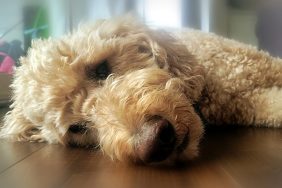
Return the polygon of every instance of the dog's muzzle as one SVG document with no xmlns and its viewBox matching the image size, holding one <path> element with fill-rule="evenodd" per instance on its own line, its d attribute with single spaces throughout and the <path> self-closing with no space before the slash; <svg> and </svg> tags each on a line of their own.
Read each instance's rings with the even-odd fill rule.
<svg viewBox="0 0 282 188">
<path fill-rule="evenodd" d="M 186 115 L 190 113 L 191 107 L 184 93 L 183 84 L 181 80 L 173 77 L 164 70 L 155 68 L 148 68 L 131 72 L 125 75 L 116 77 L 112 76 L 107 79 L 102 87 L 96 90 L 92 97 L 95 98 L 95 113 L 93 116 L 93 123 L 95 120 L 95 126 L 100 137 L 99 143 L 104 152 L 113 158 L 121 160 L 129 159 L 138 162 L 149 163 L 164 162 L 179 156 L 187 148 L 188 132 L 186 122 L 190 122 Z"/>
<path fill-rule="evenodd" d="M 159 116 L 156 116 L 151 119 L 145 123 L 145 124 L 140 131 L 138 141 L 136 144 L 136 152 L 140 160 L 145 163 L 159 162 L 164 160 L 166 159 L 171 155 L 175 148 L 176 140 L 176 135 L 175 131 L 173 127 L 169 121 Z"/>
</svg>

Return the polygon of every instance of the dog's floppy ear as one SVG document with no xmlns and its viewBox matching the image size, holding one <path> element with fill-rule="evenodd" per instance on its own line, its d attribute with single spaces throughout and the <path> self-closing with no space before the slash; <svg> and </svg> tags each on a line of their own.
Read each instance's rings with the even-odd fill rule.
<svg viewBox="0 0 282 188">
<path fill-rule="evenodd" d="M 181 41 L 165 31 L 158 31 L 150 30 L 149 34 L 152 40 L 150 45 L 154 56 L 157 62 L 161 68 L 166 69 L 172 74 L 176 77 L 180 78 L 184 83 L 186 96 L 194 102 L 198 100 L 204 87 L 204 70 L 203 66 L 199 64 L 194 56 L 190 53 L 185 45 Z"/>
</svg>

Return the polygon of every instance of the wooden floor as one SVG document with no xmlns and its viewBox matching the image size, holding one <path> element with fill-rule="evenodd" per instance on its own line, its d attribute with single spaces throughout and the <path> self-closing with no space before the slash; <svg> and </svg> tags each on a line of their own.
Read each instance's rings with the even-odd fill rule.
<svg viewBox="0 0 282 188">
<path fill-rule="evenodd" d="M 171 167 L 166 166 L 141 166 L 112 162 L 98 151 L 73 148 L 67 148 L 57 145 L 49 145 L 34 143 L 9 143 L 4 141 L 0 141 L 0 188 L 113 188 L 176 188 L 180 187 L 199 188 L 240 188 L 244 187 L 249 188 L 282 188 L 282 129 L 270 129 L 238 128 L 227 130 L 212 130 L 207 132 L 201 146 L 201 157 L 195 161 L 188 164 Z"/>
</svg>

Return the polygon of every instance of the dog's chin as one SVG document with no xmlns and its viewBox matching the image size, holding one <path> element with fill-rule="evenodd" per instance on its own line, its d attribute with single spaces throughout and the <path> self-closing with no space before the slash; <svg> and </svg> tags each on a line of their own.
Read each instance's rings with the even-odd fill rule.
<svg viewBox="0 0 282 188">
<path fill-rule="evenodd" d="M 176 152 L 182 154 L 180 153 L 184 153 L 182 152 L 187 148 L 189 141 L 189 132 L 187 132 L 184 136 L 184 137 L 180 143 L 176 148 Z"/>
<path fill-rule="evenodd" d="M 163 161 L 156 163 L 152 164 L 152 165 L 169 166 L 177 166 L 179 164 L 190 164 L 194 159 L 198 157 L 199 153 L 198 148 L 196 149 L 190 149 L 188 144 L 187 147 L 181 152 L 177 152 L 173 153 L 170 157 Z"/>
</svg>

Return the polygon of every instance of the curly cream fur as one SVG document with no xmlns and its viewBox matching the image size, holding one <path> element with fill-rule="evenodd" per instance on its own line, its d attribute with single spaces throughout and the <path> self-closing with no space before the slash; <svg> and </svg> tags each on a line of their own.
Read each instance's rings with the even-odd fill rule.
<svg viewBox="0 0 282 188">
<path fill-rule="evenodd" d="M 202 122 L 194 108 L 194 104 L 198 106 L 206 122 L 220 125 L 235 124 L 280 127 L 282 122 L 282 60 L 249 46 L 211 34 L 190 30 L 186 30 L 170 33 L 163 31 L 154 31 L 130 18 L 124 18 L 116 20 L 102 21 L 95 24 L 82 27 L 75 32 L 60 39 L 35 40 L 26 57 L 21 58 L 21 66 L 17 68 L 12 86 L 14 92 L 12 99 L 11 111 L 7 113 L 1 130 L 0 137 L 21 141 L 46 141 L 50 143 L 60 143 L 65 145 L 72 143 L 79 145 L 97 145 L 108 155 L 113 159 L 124 160 L 136 160 L 138 157 L 135 150 L 135 146 L 138 141 L 138 132 L 146 122 L 148 117 L 156 115 L 161 116 L 168 120 L 174 127 L 177 137 L 176 145 L 180 145 L 186 133 L 189 132 L 189 144 L 183 153 L 176 153 L 170 158 L 194 158 L 198 152 L 198 145 L 203 132 Z M 86 68 L 94 67 L 106 59 L 113 73 L 104 81 L 87 78 Z M 84 121 L 88 129 L 84 134 L 73 134 L 68 131 L 71 124 Z"/>
</svg>

